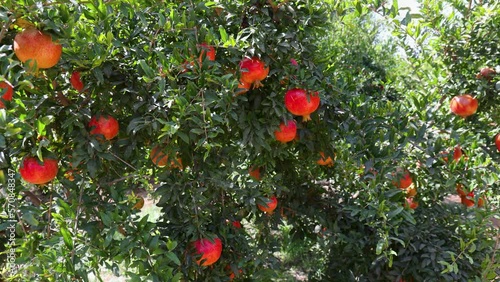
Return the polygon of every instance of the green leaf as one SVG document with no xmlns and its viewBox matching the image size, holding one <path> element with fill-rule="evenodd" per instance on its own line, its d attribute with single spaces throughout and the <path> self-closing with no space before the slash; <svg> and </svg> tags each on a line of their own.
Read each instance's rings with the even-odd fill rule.
<svg viewBox="0 0 500 282">
<path fill-rule="evenodd" d="M 176 248 L 177 244 L 177 242 L 176 241 L 168 240 L 168 242 L 166 244 L 169 251 L 171 251 Z"/>
<path fill-rule="evenodd" d="M 181 264 L 180 260 L 178 258 L 174 253 L 170 252 L 169 251 L 166 255 L 169 259 L 177 265 L 180 266 Z"/>
<path fill-rule="evenodd" d="M 390 219 L 399 214 L 404 210 L 404 207 L 401 206 L 395 209 L 396 210 L 391 210 L 388 214 L 388 219 Z"/>
<path fill-rule="evenodd" d="M 228 40 L 228 36 L 223 26 L 219 26 L 219 31 L 221 38 L 222 42 L 225 44 Z"/>
<path fill-rule="evenodd" d="M 72 236 L 70 232 L 67 228 L 63 227 L 61 227 L 60 232 L 63 237 L 64 242 L 69 249 L 73 249 L 73 243 Z"/>
</svg>

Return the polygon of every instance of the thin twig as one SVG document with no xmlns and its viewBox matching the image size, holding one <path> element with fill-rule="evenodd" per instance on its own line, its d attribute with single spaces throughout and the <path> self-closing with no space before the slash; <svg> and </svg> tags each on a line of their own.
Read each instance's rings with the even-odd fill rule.
<svg viewBox="0 0 500 282">
<path fill-rule="evenodd" d="M 13 21 L 15 17 L 14 15 L 11 15 L 2 27 L 2 29 L 0 31 L 0 42 L 2 41 L 6 34 L 9 27 Z"/>
<path fill-rule="evenodd" d="M 48 216 L 47 235 L 47 239 L 49 239 L 51 234 L 50 235 L 51 219 L 51 212 L 53 196 L 52 197 L 52 192 L 50 189 L 49 209 L 48 212 Z"/>
<path fill-rule="evenodd" d="M 112 152 L 110 151 L 109 153 L 122 162 L 131 168 L 136 171 L 137 169 L 133 166 L 118 156 Z"/>
</svg>

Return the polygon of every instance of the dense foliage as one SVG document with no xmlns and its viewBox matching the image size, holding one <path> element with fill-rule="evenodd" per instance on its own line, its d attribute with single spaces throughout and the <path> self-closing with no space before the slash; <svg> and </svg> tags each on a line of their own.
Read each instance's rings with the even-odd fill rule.
<svg viewBox="0 0 500 282">
<path fill-rule="evenodd" d="M 299 241 L 311 247 L 307 254 L 318 262 L 303 269 L 313 281 L 490 281 L 499 275 L 499 227 L 497 223 L 499 202 L 500 149 L 495 146 L 494 137 L 499 131 L 500 51 L 500 6 L 493 1 L 423 1 L 419 15 L 381 1 L 261 1 L 145 1 L 59 1 L 10 0 L 0 8 L 0 80 L 14 85 L 13 100 L 4 99 L 5 109 L 0 110 L 0 161 L 4 184 L 0 201 L 2 276 L 9 281 L 87 281 L 106 267 L 135 281 L 228 281 L 248 278 L 259 282 L 277 279 L 287 269 L 278 253 Z M 13 45 L 19 31 L 35 27 L 49 34 L 64 47 L 62 57 L 54 67 L 37 69 L 33 61 L 20 62 Z M 24 157 L 58 159 L 57 178 L 45 184 L 29 184 L 20 173 Z M 285 92 L 296 88 L 312 94 L 305 99 L 310 103 L 319 94 L 320 104 L 309 117 L 291 113 L 285 104 Z M 478 100 L 478 111 L 467 119 L 450 113 L 449 100 L 460 94 L 470 94 Z M 139 203 L 144 192 L 156 200 L 162 214 L 157 221 L 141 216 Z M 209 267 L 200 262 L 199 241 L 222 242 L 222 255 L 210 256 Z M 298 134 L 288 142 L 275 141 L 275 132 L 294 119 Z M 275 195 L 278 203 L 274 213 L 264 208 Z M 483 67 L 497 68 L 489 77 L 479 73 Z M 409 188 L 397 188 L 406 172 Z M 246 57 L 261 61 L 254 66 L 242 62 Z M 458 145 L 464 154 L 454 159 L 454 150 Z M 330 156 L 334 164 L 319 165 Z M 278 230 L 286 226 L 286 239 Z"/>
</svg>

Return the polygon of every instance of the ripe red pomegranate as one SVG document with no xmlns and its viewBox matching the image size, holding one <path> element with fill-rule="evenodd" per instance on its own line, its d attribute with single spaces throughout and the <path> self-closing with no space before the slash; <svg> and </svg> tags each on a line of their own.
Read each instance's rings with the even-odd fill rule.
<svg viewBox="0 0 500 282">
<path fill-rule="evenodd" d="M 43 158 L 43 162 L 40 162 L 38 158 L 30 156 L 25 157 L 19 169 L 20 175 L 26 182 L 34 184 L 44 184 L 49 182 L 53 180 L 56 176 L 58 172 L 58 160 L 49 158 Z"/>
<path fill-rule="evenodd" d="M 238 229 L 242 228 L 242 226 L 240 222 L 241 221 L 233 221 L 232 223 L 233 227 L 237 228 Z"/>
<path fill-rule="evenodd" d="M 496 73 L 496 72 L 493 68 L 485 67 L 480 70 L 480 71 L 476 76 L 477 79 L 485 79 L 489 81 L 491 80 Z"/>
<path fill-rule="evenodd" d="M 462 148 L 458 145 L 454 148 L 453 159 L 456 163 L 457 162 L 459 161 L 463 154 L 463 152 Z"/>
<path fill-rule="evenodd" d="M 284 122 L 280 123 L 279 130 L 276 130 L 274 133 L 276 140 L 280 142 L 285 143 L 289 142 L 295 139 L 297 132 L 297 126 L 295 120 L 288 120 L 286 126 Z"/>
<path fill-rule="evenodd" d="M 84 85 L 82 81 L 81 82 L 80 73 L 78 72 L 73 72 L 70 79 L 70 82 L 74 89 L 78 91 L 82 91 L 84 89 Z"/>
<path fill-rule="evenodd" d="M 453 97 L 450 103 L 450 108 L 453 113 L 459 116 L 464 118 L 472 115 L 477 111 L 478 105 L 478 100 L 467 94 L 466 95 L 462 95 Z"/>
<path fill-rule="evenodd" d="M 236 95 L 239 95 L 244 94 L 249 91 L 251 87 L 251 83 L 243 82 L 245 81 L 240 80 L 238 86 L 236 93 Z"/>
<path fill-rule="evenodd" d="M 194 242 L 193 244 L 197 254 L 202 255 L 200 259 L 196 261 L 197 264 L 203 266 L 208 266 L 214 264 L 220 258 L 222 251 L 222 243 L 220 239 L 216 237 L 213 242 L 209 239 L 203 238 Z"/>
<path fill-rule="evenodd" d="M 54 43 L 50 35 L 34 28 L 28 28 L 17 34 L 14 39 L 13 49 L 19 60 L 24 63 L 29 60 L 31 60 L 30 64 L 30 68 L 34 68 L 35 62 L 37 68 L 44 69 L 52 67 L 58 63 L 62 53 L 62 47 L 58 42 Z"/>
<path fill-rule="evenodd" d="M 495 138 L 495 144 L 497 148 L 497 149 L 500 153 L 500 133 L 496 135 Z"/>
<path fill-rule="evenodd" d="M 257 57 L 247 58 L 246 56 L 240 63 L 241 81 L 251 84 L 253 84 L 255 89 L 262 86 L 261 81 L 267 77 L 269 73 L 269 67 L 265 67 L 265 64 Z"/>
<path fill-rule="evenodd" d="M 295 115 L 302 116 L 303 118 L 302 120 L 305 122 L 310 120 L 310 114 L 317 110 L 319 106 L 320 102 L 320 98 L 317 92 L 312 92 L 308 93 L 303 89 L 293 88 L 295 89 L 288 90 L 285 95 L 285 105 L 288 111 Z"/>
<path fill-rule="evenodd" d="M 206 57 L 211 61 L 215 61 L 215 57 L 216 55 L 215 48 L 212 46 L 207 44 L 207 43 L 203 43 L 198 46 L 201 47 L 201 52 L 199 58 L 199 62 L 202 63 L 204 57 L 206 52 Z"/>
<path fill-rule="evenodd" d="M 6 101 L 11 101 L 13 96 L 13 87 L 10 83 L 6 81 L 2 81 L 1 83 L 0 81 L 0 89 L 6 89 L 4 94 L 2 95 L 2 99 Z M 0 99 L 0 109 L 5 108 L 5 104 Z M 0 91 L 4 91 L 2 90 L 0 90 Z"/>
<path fill-rule="evenodd" d="M 394 185 L 401 189 L 405 189 L 407 188 L 413 183 L 410 172 L 407 170 L 406 169 L 402 175 L 401 175 L 397 181 L 392 181 L 393 185 Z M 398 174 L 401 170 L 402 169 L 397 169 Z"/>
<path fill-rule="evenodd" d="M 110 140 L 114 138 L 118 134 L 119 130 L 119 125 L 117 120 L 113 117 L 109 115 L 100 115 L 98 116 L 93 116 L 90 121 L 88 126 L 91 129 L 90 134 L 93 135 L 103 135 L 106 140 Z M 96 138 L 101 139 L 100 136 Z"/>
<path fill-rule="evenodd" d="M 270 202 L 267 203 L 267 206 L 261 205 L 259 204 L 257 205 L 260 210 L 267 213 L 272 214 L 275 209 L 276 209 L 278 202 L 276 197 L 274 196 L 273 196 L 269 198 Z"/>
<path fill-rule="evenodd" d="M 261 179 L 261 174 L 260 167 L 256 167 L 252 166 L 249 169 L 249 175 L 254 179 L 258 181 L 262 180 Z"/>
<path fill-rule="evenodd" d="M 474 191 L 472 191 L 467 194 L 462 190 L 457 188 L 457 192 L 459 193 L 461 199 L 461 203 L 467 207 L 473 207 L 475 204 L 475 196 Z M 484 197 L 479 197 L 478 199 L 477 206 L 479 207 L 483 207 L 485 203 L 485 201 Z"/>
</svg>

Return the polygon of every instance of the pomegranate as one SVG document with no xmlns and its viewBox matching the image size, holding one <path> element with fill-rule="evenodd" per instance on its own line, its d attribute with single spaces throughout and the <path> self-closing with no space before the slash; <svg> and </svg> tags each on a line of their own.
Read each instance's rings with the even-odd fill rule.
<svg viewBox="0 0 500 282">
<path fill-rule="evenodd" d="M 236 95 L 240 95 L 245 93 L 249 91 L 251 87 L 251 83 L 243 82 L 245 81 L 240 80 L 238 86 L 236 93 Z"/>
<path fill-rule="evenodd" d="M 295 115 L 302 116 L 304 122 L 310 121 L 310 114 L 317 110 L 319 106 L 320 102 L 320 98 L 317 92 L 308 93 L 303 89 L 293 88 L 295 89 L 288 90 L 285 95 L 285 105 L 288 111 Z"/>
<path fill-rule="evenodd" d="M 225 269 L 229 274 L 229 281 L 233 281 L 236 276 L 232 269 L 230 265 L 227 265 L 225 268 Z M 240 275 L 244 272 L 240 269 L 238 269 L 239 275 Z"/>
<path fill-rule="evenodd" d="M 84 89 L 84 85 L 80 77 L 80 73 L 75 71 L 75 72 L 72 73 L 70 80 L 70 82 L 74 89 L 78 91 L 82 91 Z"/>
<path fill-rule="evenodd" d="M 464 118 L 472 115 L 477 111 L 478 105 L 478 100 L 467 94 L 465 95 L 457 96 L 453 97 L 450 103 L 450 108 L 453 113 L 459 116 Z"/>
<path fill-rule="evenodd" d="M 453 155 L 453 160 L 457 163 L 464 154 L 464 152 L 462 148 L 458 145 L 454 148 Z M 450 154 L 446 151 L 444 151 L 440 153 L 442 155 L 442 159 L 446 162 L 450 161 L 448 160 L 448 156 Z"/>
<path fill-rule="evenodd" d="M 320 155 L 321 157 L 317 162 L 318 165 L 332 167 L 334 165 L 333 160 L 329 155 L 326 159 L 324 153 L 325 152 L 320 152 Z"/>
<path fill-rule="evenodd" d="M 240 222 L 241 221 L 233 221 L 232 223 L 233 227 L 237 228 L 238 229 L 242 228 L 242 226 Z"/>
<path fill-rule="evenodd" d="M 97 116 L 93 116 L 89 123 L 89 128 L 91 129 L 90 134 L 93 135 L 103 135 L 106 140 L 110 140 L 114 138 L 118 134 L 119 130 L 119 125 L 116 119 L 109 115 L 101 115 Z M 100 137 L 96 137 L 100 140 L 103 139 Z"/>
<path fill-rule="evenodd" d="M 199 62 L 202 63 L 204 57 L 206 52 L 206 57 L 207 57 L 209 61 L 215 61 L 215 54 L 216 56 L 215 48 L 212 46 L 207 44 L 207 43 L 203 43 L 198 46 L 201 47 L 201 52 L 199 58 Z"/>
<path fill-rule="evenodd" d="M 278 202 L 276 197 L 274 196 L 273 196 L 267 200 L 269 200 L 269 202 L 267 202 L 266 206 L 265 206 L 258 204 L 258 208 L 262 211 L 267 213 L 272 214 L 275 209 L 276 209 Z"/>
<path fill-rule="evenodd" d="M 6 81 L 2 81 L 1 83 L 0 81 L 0 89 L 6 89 L 4 94 L 2 95 L 2 99 L 6 101 L 11 101 L 13 96 L 13 87 L 10 83 Z M 0 109 L 5 107 L 4 103 L 0 99 Z M 4 91 L 2 90 L 0 90 L 0 91 Z"/>
<path fill-rule="evenodd" d="M 145 199 L 141 196 L 138 196 L 136 202 L 132 208 L 132 209 L 141 210 L 143 207 L 145 203 Z"/>
<path fill-rule="evenodd" d="M 280 123 L 279 130 L 276 130 L 274 133 L 276 140 L 280 142 L 285 143 L 289 142 L 295 139 L 297 132 L 297 126 L 295 120 L 289 120 L 286 125 L 284 122 Z"/>
<path fill-rule="evenodd" d="M 500 133 L 496 135 L 495 138 L 495 144 L 497 148 L 497 149 L 500 153 Z"/>
<path fill-rule="evenodd" d="M 474 191 L 472 191 L 467 194 L 461 189 L 460 189 L 457 184 L 457 191 L 461 199 L 461 203 L 467 207 L 473 207 L 475 204 L 475 196 Z M 479 207 L 483 207 L 485 203 L 485 201 L 484 197 L 479 197 L 477 202 L 477 206 Z"/>
<path fill-rule="evenodd" d="M 43 158 L 43 162 L 40 162 L 38 158 L 30 156 L 23 159 L 22 164 L 19 169 L 20 175 L 26 182 L 34 184 L 44 184 L 49 182 L 53 180 L 56 176 L 58 172 L 58 160 L 49 158 Z"/>
<path fill-rule="evenodd" d="M 477 79 L 484 79 L 490 81 L 496 73 L 496 72 L 493 68 L 485 67 L 480 70 L 480 71 L 476 76 Z"/>
<path fill-rule="evenodd" d="M 168 165 L 168 161 L 169 157 L 164 153 L 162 151 L 160 147 L 158 146 L 154 146 L 150 153 L 150 157 L 153 163 L 159 167 L 164 167 Z M 170 163 L 170 168 L 177 168 L 182 170 L 183 169 L 182 160 L 181 158 L 177 158 L 177 162 L 176 162 L 172 160 Z"/>
<path fill-rule="evenodd" d="M 404 172 L 397 181 L 394 181 L 391 183 L 401 189 L 405 189 L 409 187 L 413 182 L 409 171 L 407 170 L 404 171 Z M 401 173 L 401 169 L 397 169 L 397 173 Z"/>
<path fill-rule="evenodd" d="M 58 42 L 54 43 L 50 35 L 34 28 L 28 28 L 17 34 L 14 39 L 13 49 L 19 60 L 24 63 L 30 60 L 29 64 L 30 68 L 34 68 L 35 62 L 37 68 L 44 69 L 52 67 L 57 64 L 62 54 L 62 47 Z"/>
<path fill-rule="evenodd" d="M 215 238 L 213 241 L 209 239 L 204 238 L 196 241 L 193 244 L 197 254 L 202 255 L 200 259 L 196 261 L 197 264 L 203 266 L 208 266 L 213 264 L 218 261 L 221 255 L 222 251 L 222 243 L 219 238 Z"/>
<path fill-rule="evenodd" d="M 269 73 L 269 67 L 265 67 L 265 64 L 257 57 L 247 58 L 246 56 L 240 63 L 241 81 L 246 83 L 253 84 L 255 89 L 262 86 L 261 81 L 267 77 Z"/>
<path fill-rule="evenodd" d="M 256 167 L 252 166 L 249 169 L 249 175 L 254 179 L 258 181 L 262 180 L 261 179 L 261 174 L 260 167 Z"/>
</svg>

